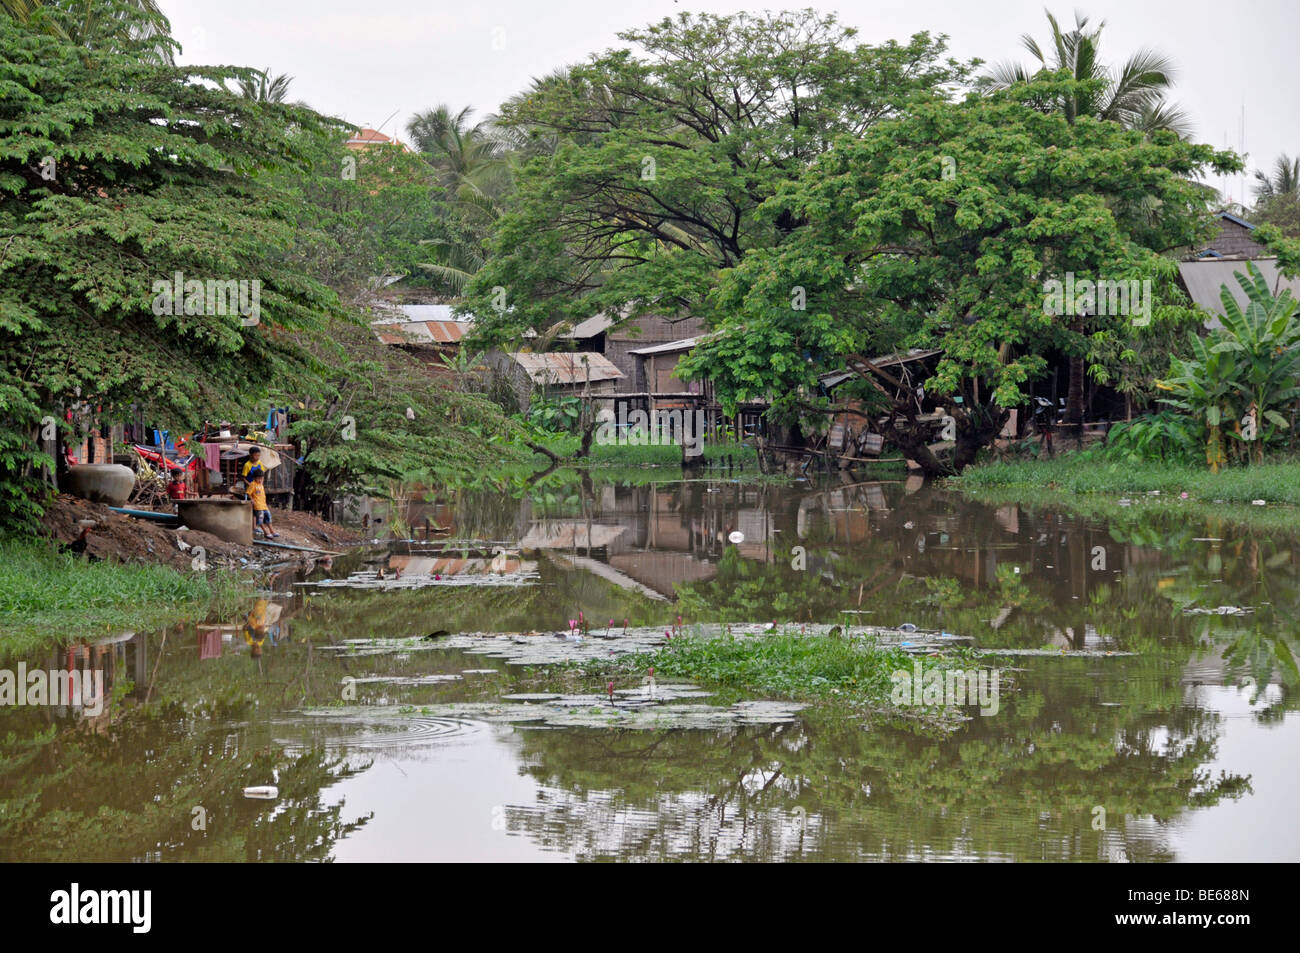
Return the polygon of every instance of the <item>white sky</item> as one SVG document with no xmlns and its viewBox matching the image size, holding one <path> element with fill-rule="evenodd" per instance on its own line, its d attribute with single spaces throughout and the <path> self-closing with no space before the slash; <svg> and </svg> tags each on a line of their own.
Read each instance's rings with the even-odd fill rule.
<svg viewBox="0 0 1300 953">
<path fill-rule="evenodd" d="M 369 4 L 351 0 L 160 0 L 184 52 L 180 62 L 253 66 L 294 76 L 290 96 L 326 113 L 405 138 L 405 124 L 412 114 L 444 102 L 456 108 L 472 104 L 481 116 L 527 85 L 532 78 L 617 44 L 616 31 L 646 24 L 681 11 L 721 13 L 809 6 L 838 13 L 841 21 L 858 27 L 865 41 L 902 40 L 922 29 L 949 34 L 953 56 L 1025 62 L 1017 39 L 1027 31 L 1044 43 L 1048 31 L 1041 0 L 864 0 L 763 2 L 752 6 L 709 0 L 433 0 L 376 0 Z M 1143 45 L 1170 55 L 1181 70 L 1174 98 L 1192 114 L 1197 140 L 1247 152 L 1248 168 L 1271 167 L 1277 153 L 1300 154 L 1300 110 L 1295 91 L 1295 44 L 1300 31 L 1300 4 L 1294 0 L 1082 0 L 1076 6 L 1095 21 L 1104 19 L 1103 59 L 1115 63 Z M 1242 198 L 1247 176 L 1219 183 L 1233 200 Z M 1075 6 L 1049 3 L 1063 25 L 1072 23 Z"/>
</svg>

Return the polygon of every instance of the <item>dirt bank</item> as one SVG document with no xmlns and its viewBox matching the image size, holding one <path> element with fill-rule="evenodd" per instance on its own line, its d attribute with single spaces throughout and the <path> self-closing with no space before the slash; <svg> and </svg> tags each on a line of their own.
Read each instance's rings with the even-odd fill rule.
<svg viewBox="0 0 1300 953">
<path fill-rule="evenodd" d="M 210 534 L 194 530 L 177 530 L 146 520 L 129 517 L 112 511 L 109 507 L 61 493 L 43 520 L 48 535 L 60 543 L 70 543 L 81 534 L 80 520 L 95 520 L 87 539 L 86 553 L 101 559 L 126 563 L 158 563 L 186 570 L 193 568 L 196 547 L 203 547 L 208 563 L 217 567 L 254 569 L 289 563 L 304 563 L 317 559 L 320 555 L 259 545 L 245 546 L 224 541 Z M 339 552 L 362 542 L 360 534 L 305 512 L 273 509 L 274 528 L 281 536 L 273 542 Z"/>
</svg>

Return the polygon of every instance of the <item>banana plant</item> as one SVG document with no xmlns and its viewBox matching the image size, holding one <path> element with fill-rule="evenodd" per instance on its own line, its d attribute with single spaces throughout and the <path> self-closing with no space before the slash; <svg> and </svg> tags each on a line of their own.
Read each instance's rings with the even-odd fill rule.
<svg viewBox="0 0 1300 953">
<path fill-rule="evenodd" d="M 1172 395 L 1160 400 L 1203 421 L 1206 427 L 1206 461 L 1214 473 L 1228 460 L 1224 445 L 1225 428 L 1232 437 L 1251 444 L 1250 456 L 1262 462 L 1264 445 L 1290 423 L 1284 413 L 1300 396 L 1300 321 L 1289 289 L 1274 297 L 1257 266 L 1247 262 L 1248 275 L 1234 274 L 1249 302 L 1243 310 L 1226 285 L 1220 291 L 1225 313 L 1221 325 L 1204 338 L 1194 334 L 1190 337 L 1191 358 L 1172 358 L 1170 376 L 1156 386 Z"/>
<path fill-rule="evenodd" d="M 1192 334 L 1190 340 L 1192 356 L 1188 358 L 1171 357 L 1171 374 L 1166 380 L 1157 382 L 1157 387 L 1174 395 L 1160 400 L 1165 404 L 1187 412 L 1204 423 L 1206 430 L 1206 462 L 1214 473 L 1226 462 L 1222 433 L 1223 421 L 1235 419 L 1235 390 L 1233 382 L 1237 375 L 1236 364 L 1230 351 L 1215 351 L 1212 340 Z"/>
<path fill-rule="evenodd" d="M 1236 271 L 1234 276 L 1247 296 L 1248 303 L 1244 311 L 1225 285 L 1220 292 L 1225 311 L 1222 333 L 1213 348 L 1237 356 L 1238 375 L 1232 385 L 1248 409 L 1247 416 L 1253 413 L 1255 434 L 1238 434 L 1252 443 L 1251 454 L 1257 462 L 1262 462 L 1265 443 L 1280 430 L 1289 428 L 1289 422 L 1282 411 L 1293 406 L 1300 393 L 1300 348 L 1300 320 L 1296 313 L 1296 303 L 1288 288 L 1275 298 L 1257 267 L 1248 262 L 1248 276 Z"/>
</svg>

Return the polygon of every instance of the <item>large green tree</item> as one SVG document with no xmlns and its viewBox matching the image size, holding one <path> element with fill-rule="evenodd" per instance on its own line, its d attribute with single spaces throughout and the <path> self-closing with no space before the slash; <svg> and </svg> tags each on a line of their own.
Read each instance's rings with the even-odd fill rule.
<svg viewBox="0 0 1300 953">
<path fill-rule="evenodd" d="M 499 123 L 542 152 L 519 173 L 516 192 L 494 231 L 490 258 L 467 288 L 467 308 L 479 316 L 482 337 L 499 340 L 603 311 L 627 318 L 637 313 L 710 317 L 708 294 L 721 270 L 737 265 L 752 249 L 772 247 L 800 223 L 792 218 L 761 220 L 754 213 L 785 182 L 795 178 L 840 135 L 859 135 L 899 112 L 915 97 L 940 96 L 943 86 L 967 79 L 970 68 L 944 57 L 945 38 L 919 34 L 906 43 L 865 44 L 833 17 L 809 10 L 795 13 L 680 16 L 619 35 L 627 45 L 536 82 L 532 90 L 504 105 Z"/>
<path fill-rule="evenodd" d="M 1089 18 L 1076 12 L 1074 29 L 1063 30 L 1053 13 L 1047 12 L 1051 36 L 1045 50 L 1029 33 L 1021 37 L 1022 46 L 1037 60 L 1037 68 L 999 63 L 980 79 L 979 86 L 990 91 L 1019 88 L 1034 76 L 1063 73 L 1078 81 L 1065 93 L 1027 96 L 1025 101 L 1037 108 L 1062 114 L 1071 123 L 1083 115 L 1115 122 L 1127 127 L 1152 132 L 1166 129 L 1185 139 L 1190 133 L 1190 120 L 1186 113 L 1167 99 L 1177 74 L 1170 58 L 1151 49 L 1140 49 L 1115 67 L 1101 59 L 1101 35 L 1106 25 L 1104 21 L 1091 28 Z M 1085 376 L 1090 352 L 1070 353 L 1065 420 L 1074 426 L 1082 425 L 1085 412 Z M 1153 207 L 1149 197 L 1137 196 L 1134 200 L 1148 209 Z M 1088 330 L 1087 316 L 1080 316 L 1076 328 L 1082 332 Z"/>
<path fill-rule="evenodd" d="M 1025 104 L 1026 95 L 1046 99 L 1077 95 L 1079 83 L 1061 77 L 954 104 L 915 103 L 905 117 L 877 124 L 858 139 L 842 138 L 803 177 L 761 208 L 759 220 L 803 222 L 779 248 L 751 252 L 715 294 L 715 310 L 726 316 L 716 334 L 697 347 L 684 363 L 685 372 L 709 376 L 726 405 L 773 394 L 777 410 L 822 412 L 828 402 L 817 397 L 817 375 L 850 364 L 873 382 L 901 425 L 896 436 L 909 454 L 935 473 L 949 469 L 926 450 L 928 432 L 919 425 L 917 400 L 863 356 L 878 349 L 909 344 L 942 349 L 943 355 L 925 387 L 954 419 L 958 469 L 997 435 L 1008 409 L 1027 401 L 1027 385 L 1045 369 L 1045 355 L 1054 350 L 1077 354 L 1086 348 L 1074 312 L 1100 310 L 1093 300 L 1051 308 L 1045 294 L 1051 280 L 1152 280 L 1154 321 L 1186 316 L 1187 308 L 1170 305 L 1175 263 L 1160 252 L 1193 244 L 1209 223 L 1201 193 L 1188 179 L 1204 169 L 1237 169 L 1236 157 L 1162 133 L 1149 134 L 1085 115 L 1071 121 Z M 1132 335 L 1133 317 L 1113 314 L 1093 318 L 1092 334 Z M 1159 217 L 1145 215 L 1138 195 L 1159 203 Z"/>
</svg>

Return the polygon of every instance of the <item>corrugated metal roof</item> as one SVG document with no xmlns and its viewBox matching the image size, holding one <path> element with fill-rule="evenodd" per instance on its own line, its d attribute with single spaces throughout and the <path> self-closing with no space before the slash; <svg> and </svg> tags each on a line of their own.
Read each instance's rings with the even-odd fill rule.
<svg viewBox="0 0 1300 953">
<path fill-rule="evenodd" d="M 565 338 L 583 338 L 595 336 L 609 329 L 614 323 L 613 319 L 602 313 L 586 319 L 575 325 L 572 329 L 561 336 Z"/>
<path fill-rule="evenodd" d="M 1194 303 L 1220 318 L 1224 313 L 1219 289 L 1226 285 L 1242 308 L 1249 302 L 1234 275 L 1237 271 L 1244 275 L 1248 272 L 1246 260 L 1221 259 L 1201 259 L 1203 260 L 1179 262 L 1179 271 Z M 1287 279 L 1280 276 L 1275 258 L 1251 259 L 1275 294 L 1288 287 L 1294 296 L 1300 299 L 1300 279 Z M 1211 328 L 1218 325 L 1217 319 L 1207 323 Z"/>
<path fill-rule="evenodd" d="M 693 337 L 628 351 L 634 355 L 651 355 L 655 354 L 683 352 L 693 349 L 698 341 L 697 337 Z"/>
<path fill-rule="evenodd" d="M 869 359 L 872 364 L 877 367 L 886 367 L 925 359 L 941 353 L 941 349 L 912 349 L 903 354 L 892 354 L 875 357 Z M 833 387 L 847 380 L 857 377 L 857 373 L 850 370 L 845 370 L 821 375 L 818 380 L 824 387 Z"/>
<path fill-rule="evenodd" d="M 509 355 L 511 359 L 518 363 L 536 384 L 569 384 L 621 379 L 625 376 L 604 356 L 593 352 L 549 353 L 516 352 Z"/>
<path fill-rule="evenodd" d="M 1254 230 L 1257 226 L 1236 216 L 1226 211 L 1220 211 L 1215 217 L 1221 219 L 1226 219 L 1235 223 L 1248 229 Z"/>
<path fill-rule="evenodd" d="M 404 304 L 399 306 L 401 311 L 409 321 L 449 321 L 462 320 L 456 318 L 453 313 L 453 306 L 445 304 Z"/>
<path fill-rule="evenodd" d="M 382 323 L 374 326 L 376 334 L 382 343 L 390 345 L 447 344 L 460 342 L 468 330 L 468 323 L 448 320 L 419 321 Z"/>
</svg>

